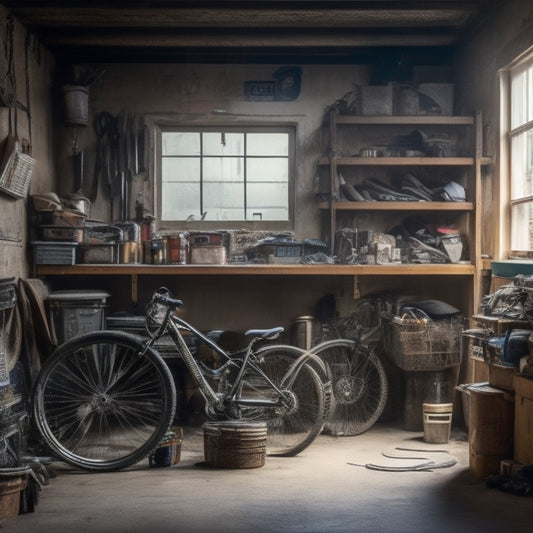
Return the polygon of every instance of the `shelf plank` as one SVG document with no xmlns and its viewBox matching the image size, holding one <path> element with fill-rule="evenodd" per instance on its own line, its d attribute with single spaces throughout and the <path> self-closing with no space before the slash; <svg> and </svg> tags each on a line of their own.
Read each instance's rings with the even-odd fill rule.
<svg viewBox="0 0 533 533">
<path fill-rule="evenodd" d="M 337 166 L 469 166 L 473 165 L 475 161 L 473 157 L 359 157 L 336 157 L 332 158 L 326 157 L 320 158 L 319 165 L 330 165 L 333 160 Z"/>
<path fill-rule="evenodd" d="M 475 210 L 473 202 L 396 202 L 392 201 L 388 202 L 384 201 L 364 202 L 338 201 L 331 204 L 331 207 L 338 211 L 443 211 L 466 212 Z M 320 209 L 330 209 L 330 204 L 327 202 L 321 202 L 319 205 Z"/>
<path fill-rule="evenodd" d="M 339 115 L 334 118 L 336 124 L 356 125 L 358 124 L 395 125 L 434 125 L 459 125 L 474 126 L 474 116 L 371 116 Z"/>
<path fill-rule="evenodd" d="M 255 264 L 201 265 L 169 265 L 111 264 L 100 265 L 96 264 L 86 265 L 78 264 L 76 265 L 36 265 L 36 274 L 40 276 L 50 276 L 125 275 L 129 276 L 152 275 L 158 276 L 217 275 L 241 275 L 264 276 L 289 275 L 307 276 L 386 275 L 447 275 L 472 276 L 476 272 L 473 264 L 404 264 L 366 265 L 328 265 L 324 264 L 310 265 Z"/>
</svg>

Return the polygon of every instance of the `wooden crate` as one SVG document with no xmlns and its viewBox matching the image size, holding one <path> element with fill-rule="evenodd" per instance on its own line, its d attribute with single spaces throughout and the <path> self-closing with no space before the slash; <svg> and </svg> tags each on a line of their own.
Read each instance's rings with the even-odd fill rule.
<svg viewBox="0 0 533 533">
<path fill-rule="evenodd" d="M 500 469 L 500 462 L 505 459 L 510 459 L 513 454 L 513 439 L 514 405 L 510 394 L 489 385 L 470 385 L 469 442 L 470 470 L 477 479 L 484 479 L 491 475 L 498 474 Z"/>
<path fill-rule="evenodd" d="M 471 318 L 479 324 L 484 327 L 490 328 L 496 335 L 503 335 L 510 329 L 527 329 L 531 326 L 530 322 L 523 320 L 517 320 L 501 318 L 497 316 L 475 315 Z"/>
<path fill-rule="evenodd" d="M 526 465 L 533 464 L 533 427 L 531 423 L 533 419 L 533 381 L 522 376 L 516 375 L 514 379 L 515 395 L 515 411 L 514 434 L 514 460 L 519 463 Z"/>
<path fill-rule="evenodd" d="M 514 366 L 509 367 L 495 364 L 489 364 L 489 376 L 488 380 L 490 386 L 510 392 L 514 391 L 514 377 L 517 371 Z"/>
</svg>

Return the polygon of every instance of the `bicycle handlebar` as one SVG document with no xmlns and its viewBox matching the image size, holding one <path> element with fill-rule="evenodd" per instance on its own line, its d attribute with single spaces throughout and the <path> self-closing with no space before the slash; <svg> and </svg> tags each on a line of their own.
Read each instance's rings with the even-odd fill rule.
<svg viewBox="0 0 533 533">
<path fill-rule="evenodd" d="M 177 309 L 183 305 L 183 300 L 173 298 L 171 293 L 166 287 L 162 287 L 155 291 L 152 298 L 153 302 L 162 304 L 171 308 L 174 310 Z"/>
</svg>

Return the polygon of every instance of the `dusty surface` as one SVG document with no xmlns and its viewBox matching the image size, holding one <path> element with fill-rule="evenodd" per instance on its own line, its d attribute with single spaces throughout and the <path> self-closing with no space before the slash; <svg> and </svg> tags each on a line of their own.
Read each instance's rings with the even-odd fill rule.
<svg viewBox="0 0 533 533">
<path fill-rule="evenodd" d="M 310 532 L 333 531 L 379 532 L 530 531 L 532 500 L 485 488 L 485 482 L 472 478 L 468 466 L 468 446 L 465 433 L 453 431 L 448 444 L 426 444 L 421 433 L 408 432 L 379 424 L 365 434 L 355 437 L 339 437 L 321 436 L 297 458 L 267 458 L 264 467 L 254 469 L 226 470 L 203 466 L 203 436 L 200 428 L 186 428 L 180 463 L 168 468 L 150 468 L 147 461 L 121 472 L 99 474 L 85 473 L 55 462 L 53 469 L 57 475 L 43 490 L 35 512 L 4 521 L 0 529 L 15 533 L 40 531 L 61 532 L 196 532 Z M 458 462 L 453 466 L 426 471 L 390 472 L 368 469 L 366 464 L 408 466 L 430 461 L 445 463 L 453 459 Z M 397 447 L 426 451 L 422 452 L 400 451 Z M 386 457 L 382 454 L 415 458 L 411 459 Z"/>
</svg>

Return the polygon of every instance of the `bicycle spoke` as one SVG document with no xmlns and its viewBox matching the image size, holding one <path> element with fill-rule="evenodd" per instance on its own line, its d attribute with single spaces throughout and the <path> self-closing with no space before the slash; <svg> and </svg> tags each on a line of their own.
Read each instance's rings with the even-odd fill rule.
<svg viewBox="0 0 533 533">
<path fill-rule="evenodd" d="M 53 450 L 64 460 L 79 467 L 96 470 L 113 470 L 132 464 L 148 454 L 158 443 L 169 426 L 175 405 L 175 389 L 169 370 L 159 356 L 150 351 L 139 357 L 142 347 L 136 338 L 121 332 L 98 332 L 84 335 L 65 344 L 57 352 L 43 367 L 38 378 L 35 411 L 39 429 Z"/>
<path fill-rule="evenodd" d="M 311 367 L 304 365 L 296 376 L 289 388 L 281 390 L 283 397 L 279 406 L 257 410 L 254 416 L 267 422 L 268 429 L 267 438 L 267 450 L 270 455 L 294 455 L 300 452 L 312 442 L 322 427 L 324 419 L 325 406 L 323 385 L 319 377 Z M 291 365 L 298 359 L 302 352 L 295 348 L 270 346 L 262 352 L 263 356 L 262 369 L 272 382 L 281 388 L 281 383 Z"/>
<path fill-rule="evenodd" d="M 365 346 L 356 344 L 352 341 L 344 339 L 336 339 L 325 342 L 314 347 L 313 351 L 323 359 L 330 369 L 332 382 L 333 394 L 332 407 L 325 425 L 325 432 L 337 435 L 357 435 L 367 430 L 377 421 L 385 406 L 387 395 L 387 381 L 385 372 L 378 357 Z"/>
</svg>

